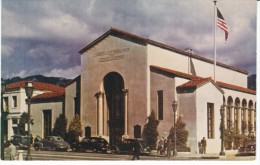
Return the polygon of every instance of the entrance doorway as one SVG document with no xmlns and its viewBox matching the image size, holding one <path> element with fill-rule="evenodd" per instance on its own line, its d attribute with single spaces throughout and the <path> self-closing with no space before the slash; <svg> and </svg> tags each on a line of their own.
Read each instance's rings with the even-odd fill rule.
<svg viewBox="0 0 260 165">
<path fill-rule="evenodd" d="M 109 134 L 109 138 L 110 144 L 113 144 L 119 141 L 121 141 L 122 136 L 124 133 L 124 94 L 122 90 L 124 89 L 124 81 L 121 75 L 115 72 L 112 72 L 107 74 L 104 78 L 104 86 L 106 99 L 108 112 L 108 120 Z"/>
</svg>

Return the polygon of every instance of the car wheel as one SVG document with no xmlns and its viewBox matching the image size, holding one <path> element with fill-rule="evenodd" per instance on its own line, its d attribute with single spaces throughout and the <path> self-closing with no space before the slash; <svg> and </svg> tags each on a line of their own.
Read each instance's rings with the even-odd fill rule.
<svg viewBox="0 0 260 165">
<path fill-rule="evenodd" d="M 120 154 L 121 152 L 119 148 L 117 146 L 115 149 L 115 153 Z"/>
<path fill-rule="evenodd" d="M 35 151 L 39 151 L 39 147 L 37 146 L 34 147 Z"/>
</svg>

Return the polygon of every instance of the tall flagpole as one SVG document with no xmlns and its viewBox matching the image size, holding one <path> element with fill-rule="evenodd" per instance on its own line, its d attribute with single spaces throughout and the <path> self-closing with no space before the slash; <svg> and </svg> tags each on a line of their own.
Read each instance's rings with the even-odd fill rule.
<svg viewBox="0 0 260 165">
<path fill-rule="evenodd" d="M 214 80 L 216 83 L 216 2 L 218 1 L 214 0 Z"/>
</svg>

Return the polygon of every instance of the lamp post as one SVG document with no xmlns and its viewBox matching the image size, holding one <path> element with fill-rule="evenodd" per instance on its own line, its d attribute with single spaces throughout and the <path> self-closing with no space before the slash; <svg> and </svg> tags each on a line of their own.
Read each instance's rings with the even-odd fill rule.
<svg viewBox="0 0 260 165">
<path fill-rule="evenodd" d="M 172 108 L 174 113 L 174 147 L 173 156 L 176 156 L 177 155 L 176 142 L 176 123 L 175 122 L 177 109 L 178 103 L 175 99 L 172 104 Z"/>
<path fill-rule="evenodd" d="M 26 82 L 25 89 L 26 95 L 27 97 L 26 102 L 28 105 L 28 135 L 27 133 L 28 139 L 28 148 L 27 153 L 26 160 L 32 160 L 30 152 L 31 148 L 31 139 L 30 126 L 31 120 L 30 113 L 31 103 L 31 99 L 33 92 L 34 89 L 33 84 L 32 82 Z"/>
<path fill-rule="evenodd" d="M 6 87 L 5 84 L 1 84 L 1 160 L 4 160 L 4 142 L 5 126 L 5 119 L 6 115 L 4 114 L 6 114 L 4 109 L 3 102 L 4 102 L 3 99 L 3 95 L 5 92 Z"/>
<path fill-rule="evenodd" d="M 224 106 L 222 105 L 220 110 L 221 116 L 221 150 L 220 154 L 221 156 L 225 156 L 224 147 Z"/>
</svg>

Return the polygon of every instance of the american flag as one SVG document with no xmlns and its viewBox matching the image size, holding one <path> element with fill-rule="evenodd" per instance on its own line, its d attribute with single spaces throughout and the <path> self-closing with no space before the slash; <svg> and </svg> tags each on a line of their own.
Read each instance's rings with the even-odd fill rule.
<svg viewBox="0 0 260 165">
<path fill-rule="evenodd" d="M 224 18 L 218 8 L 217 9 L 217 26 L 221 28 L 223 31 L 224 29 L 225 35 L 225 40 L 227 40 L 228 36 L 228 29 L 226 21 L 225 22 Z"/>
</svg>

